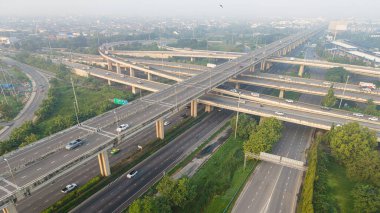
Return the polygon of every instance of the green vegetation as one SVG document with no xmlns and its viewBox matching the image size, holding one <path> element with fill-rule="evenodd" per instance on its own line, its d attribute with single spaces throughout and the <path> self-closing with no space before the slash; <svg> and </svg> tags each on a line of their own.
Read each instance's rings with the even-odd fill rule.
<svg viewBox="0 0 380 213">
<path fill-rule="evenodd" d="M 322 105 L 326 107 L 333 107 L 336 103 L 336 98 L 334 94 L 333 86 L 331 86 L 328 91 L 328 92 L 324 98 L 322 100 Z"/>
<path fill-rule="evenodd" d="M 365 66 L 366 64 L 360 59 L 354 59 L 346 57 L 341 56 L 336 54 L 332 54 L 331 52 L 325 51 L 325 43 L 323 42 L 319 42 L 321 43 L 318 43 L 316 50 L 318 56 L 330 62 L 346 64 L 350 64 L 355 65 Z"/>
<path fill-rule="evenodd" d="M 318 158 L 318 147 L 321 140 L 321 138 L 317 138 L 311 146 L 308 151 L 308 167 L 303 184 L 303 186 L 300 200 L 298 205 L 299 205 L 297 212 L 305 212 L 312 213 L 314 212 L 313 201 L 314 184 L 316 177 Z"/>
<path fill-rule="evenodd" d="M 237 45 L 229 43 L 223 42 L 223 41 L 215 43 L 212 43 L 205 40 L 189 39 L 179 39 L 176 43 L 172 44 L 169 45 L 171 46 L 181 48 L 188 48 L 202 50 L 220 51 L 235 52 L 244 52 L 245 48 L 244 45 L 240 44 Z"/>
<path fill-rule="evenodd" d="M 237 128 L 236 136 L 240 139 L 243 140 L 247 140 L 252 132 L 256 130 L 256 122 L 253 118 L 252 116 L 245 114 L 241 114 L 239 117 Z M 230 124 L 233 132 L 235 132 L 236 126 L 236 116 L 235 116 L 230 120 Z"/>
<path fill-rule="evenodd" d="M 350 123 L 340 127 L 336 127 L 324 136 L 317 139 L 317 143 L 313 144 L 309 152 L 309 169 L 305 178 L 304 186 L 299 208 L 303 212 L 336 212 L 377 212 L 380 208 L 379 189 L 380 171 L 380 155 L 375 149 L 377 145 L 376 136 L 374 132 L 360 126 L 356 123 Z M 313 170 L 315 170 L 315 162 L 317 162 L 316 171 L 313 175 Z M 320 140 L 325 143 L 319 143 Z M 314 185 L 310 184 L 314 181 Z M 312 198 L 312 203 L 309 202 Z"/>
<path fill-rule="evenodd" d="M 244 143 L 244 152 L 252 153 L 256 153 L 257 154 L 261 152 L 266 152 L 271 151 L 272 147 L 281 137 L 281 133 L 283 126 L 282 122 L 275 118 L 271 117 L 272 118 L 265 118 L 256 128 L 250 135 L 248 140 Z"/>
<path fill-rule="evenodd" d="M 327 70 L 325 77 L 325 79 L 332 82 L 345 83 L 349 74 L 344 68 L 340 67 L 334 67 L 336 68 L 331 68 Z"/>
<path fill-rule="evenodd" d="M 82 190 L 76 190 L 81 193 L 74 193 L 74 195 L 69 194 L 62 198 L 58 201 L 52 206 L 44 210 L 43 213 L 48 213 L 52 212 L 56 213 L 67 212 L 71 209 L 77 206 L 86 199 L 116 179 L 136 165 L 151 155 L 178 136 L 187 130 L 192 126 L 206 117 L 206 113 L 204 113 L 195 118 L 188 118 L 178 125 L 169 130 L 166 134 L 164 140 L 157 139 L 148 144 L 142 151 L 135 152 L 134 154 L 115 165 L 111 167 L 111 175 L 106 178 L 96 177 L 90 180 L 91 184 L 89 182 L 83 186 L 80 186 L 79 189 L 85 186 L 87 187 Z M 69 196 L 69 198 L 65 197 Z"/>
<path fill-rule="evenodd" d="M 0 155 L 31 143 L 39 139 L 47 136 L 74 125 L 77 121 L 74 108 L 74 96 L 71 85 L 70 77 L 74 78 L 74 85 L 81 85 L 76 87 L 76 92 L 78 101 L 79 109 L 78 117 L 79 121 L 83 121 L 116 107 L 118 107 L 109 100 L 115 98 L 125 99 L 131 101 L 135 97 L 129 92 L 120 90 L 116 88 L 108 86 L 93 78 L 84 78 L 71 75 L 68 69 L 63 66 L 54 64 L 48 59 L 39 58 L 29 55 L 18 55 L 16 58 L 20 60 L 55 73 L 62 78 L 58 79 L 52 79 L 50 82 L 51 86 L 48 93 L 48 97 L 45 99 L 40 107 L 36 112 L 37 119 L 32 122 L 27 122 L 18 128 L 15 128 L 8 139 L 0 143 Z"/>
<path fill-rule="evenodd" d="M 7 96 L 5 102 L 5 98 L 2 96 L 0 96 L 0 117 L 5 120 L 8 121 L 9 121 L 16 117 L 23 107 L 23 105 L 20 100 L 20 96 L 19 98 L 17 98 L 14 96 Z"/>
</svg>

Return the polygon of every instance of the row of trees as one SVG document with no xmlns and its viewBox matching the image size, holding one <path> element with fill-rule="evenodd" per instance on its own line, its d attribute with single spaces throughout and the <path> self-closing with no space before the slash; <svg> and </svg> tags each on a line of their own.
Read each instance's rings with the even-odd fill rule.
<svg viewBox="0 0 380 213">
<path fill-rule="evenodd" d="M 195 191 L 194 186 L 190 184 L 189 178 L 182 178 L 178 180 L 174 180 L 168 176 L 164 176 L 157 186 L 156 188 L 157 194 L 152 195 L 148 195 L 143 198 L 138 199 L 133 202 L 129 208 L 129 213 L 159 213 L 163 212 L 168 213 L 173 211 L 177 209 L 178 210 L 182 208 L 194 199 L 196 194 Z"/>
</svg>

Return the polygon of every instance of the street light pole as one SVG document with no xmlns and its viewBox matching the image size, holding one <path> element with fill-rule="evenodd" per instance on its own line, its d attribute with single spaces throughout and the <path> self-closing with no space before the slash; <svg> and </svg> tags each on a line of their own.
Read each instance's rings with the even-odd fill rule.
<svg viewBox="0 0 380 213">
<path fill-rule="evenodd" d="M 9 163 L 7 159 L 5 157 L 4 159 L 6 162 L 12 177 L 14 184 L 17 185 L 15 179 L 14 175 L 11 168 Z"/>
<path fill-rule="evenodd" d="M 74 104 L 74 108 L 75 112 L 78 125 L 80 124 L 78 116 L 78 114 L 75 101 L 72 103 Z"/>
<path fill-rule="evenodd" d="M 117 126 L 119 127 L 118 118 L 116 112 L 116 110 L 113 110 L 114 113 Z"/>
<path fill-rule="evenodd" d="M 349 77 L 351 76 L 347 75 L 347 77 L 344 89 L 342 95 L 343 96 L 344 96 L 345 92 Z M 344 98 L 342 97 L 340 101 L 339 108 L 340 109 L 341 108 L 342 100 Z"/>
<path fill-rule="evenodd" d="M 238 106 L 237 115 L 235 125 L 235 131 L 234 136 L 236 140 L 237 137 L 237 132 L 238 124 L 239 114 L 240 100 L 240 94 L 239 92 Z"/>
</svg>

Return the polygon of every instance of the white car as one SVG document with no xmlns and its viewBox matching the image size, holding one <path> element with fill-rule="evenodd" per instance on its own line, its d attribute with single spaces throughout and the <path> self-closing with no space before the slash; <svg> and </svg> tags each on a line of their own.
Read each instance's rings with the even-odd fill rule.
<svg viewBox="0 0 380 213">
<path fill-rule="evenodd" d="M 232 89 L 229 91 L 236 93 L 237 93 L 237 90 L 236 89 Z"/>
<path fill-rule="evenodd" d="M 343 126 L 341 125 L 343 124 L 339 124 L 339 123 L 334 126 L 339 127 Z"/>
<path fill-rule="evenodd" d="M 281 79 L 284 79 L 284 76 L 281 75 L 277 76 Z"/>
<path fill-rule="evenodd" d="M 110 75 L 110 73 L 108 72 L 105 73 L 106 75 Z"/>
<path fill-rule="evenodd" d="M 67 193 L 73 190 L 78 187 L 78 185 L 74 183 L 68 185 L 60 191 L 63 193 Z"/>
<path fill-rule="evenodd" d="M 330 82 L 324 81 L 323 84 L 326 85 L 330 85 Z"/>
<path fill-rule="evenodd" d="M 251 94 L 250 92 L 251 96 L 255 97 L 259 97 L 260 94 L 259 93 L 251 92 Z"/>
<path fill-rule="evenodd" d="M 293 103 L 295 101 L 291 99 L 285 99 L 285 101 L 289 103 Z"/>
<path fill-rule="evenodd" d="M 170 122 L 169 121 L 165 121 L 164 124 L 164 126 L 166 126 L 170 124 Z"/>
<path fill-rule="evenodd" d="M 279 115 L 283 116 L 284 114 L 285 113 L 276 111 L 275 114 L 278 115 Z"/>
<path fill-rule="evenodd" d="M 363 117 L 364 115 L 360 113 L 353 113 L 353 115 L 359 117 Z"/>
<path fill-rule="evenodd" d="M 129 128 L 129 125 L 127 124 L 121 124 L 116 130 L 117 132 L 121 132 Z"/>
<path fill-rule="evenodd" d="M 142 84 L 142 82 L 141 81 L 137 81 L 138 84 Z"/>
<path fill-rule="evenodd" d="M 367 119 L 373 121 L 378 121 L 378 118 L 376 117 L 371 117 Z"/>
<path fill-rule="evenodd" d="M 138 173 L 136 170 L 132 170 L 128 175 L 127 173 L 127 178 L 131 179 L 132 178 Z"/>
</svg>

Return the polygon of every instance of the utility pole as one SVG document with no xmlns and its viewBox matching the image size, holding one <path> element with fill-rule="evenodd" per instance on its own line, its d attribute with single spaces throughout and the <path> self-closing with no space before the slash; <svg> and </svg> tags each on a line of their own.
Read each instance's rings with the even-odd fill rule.
<svg viewBox="0 0 380 213">
<path fill-rule="evenodd" d="M 240 100 L 240 94 L 239 92 L 238 106 L 237 115 L 235 125 L 235 133 L 234 136 L 236 140 L 237 137 L 237 132 L 238 124 L 239 114 Z"/>
<path fill-rule="evenodd" d="M 73 81 L 72 77 L 70 77 L 71 82 L 74 96 L 75 100 L 75 103 L 77 108 L 78 114 L 79 112 L 79 108 L 76 94 Z"/>
<path fill-rule="evenodd" d="M 349 77 L 351 76 L 347 75 L 347 77 L 344 89 L 342 95 L 343 96 L 344 96 L 345 92 Z M 341 108 L 342 100 L 344 98 L 342 97 L 339 104 L 339 110 Z"/>
</svg>

